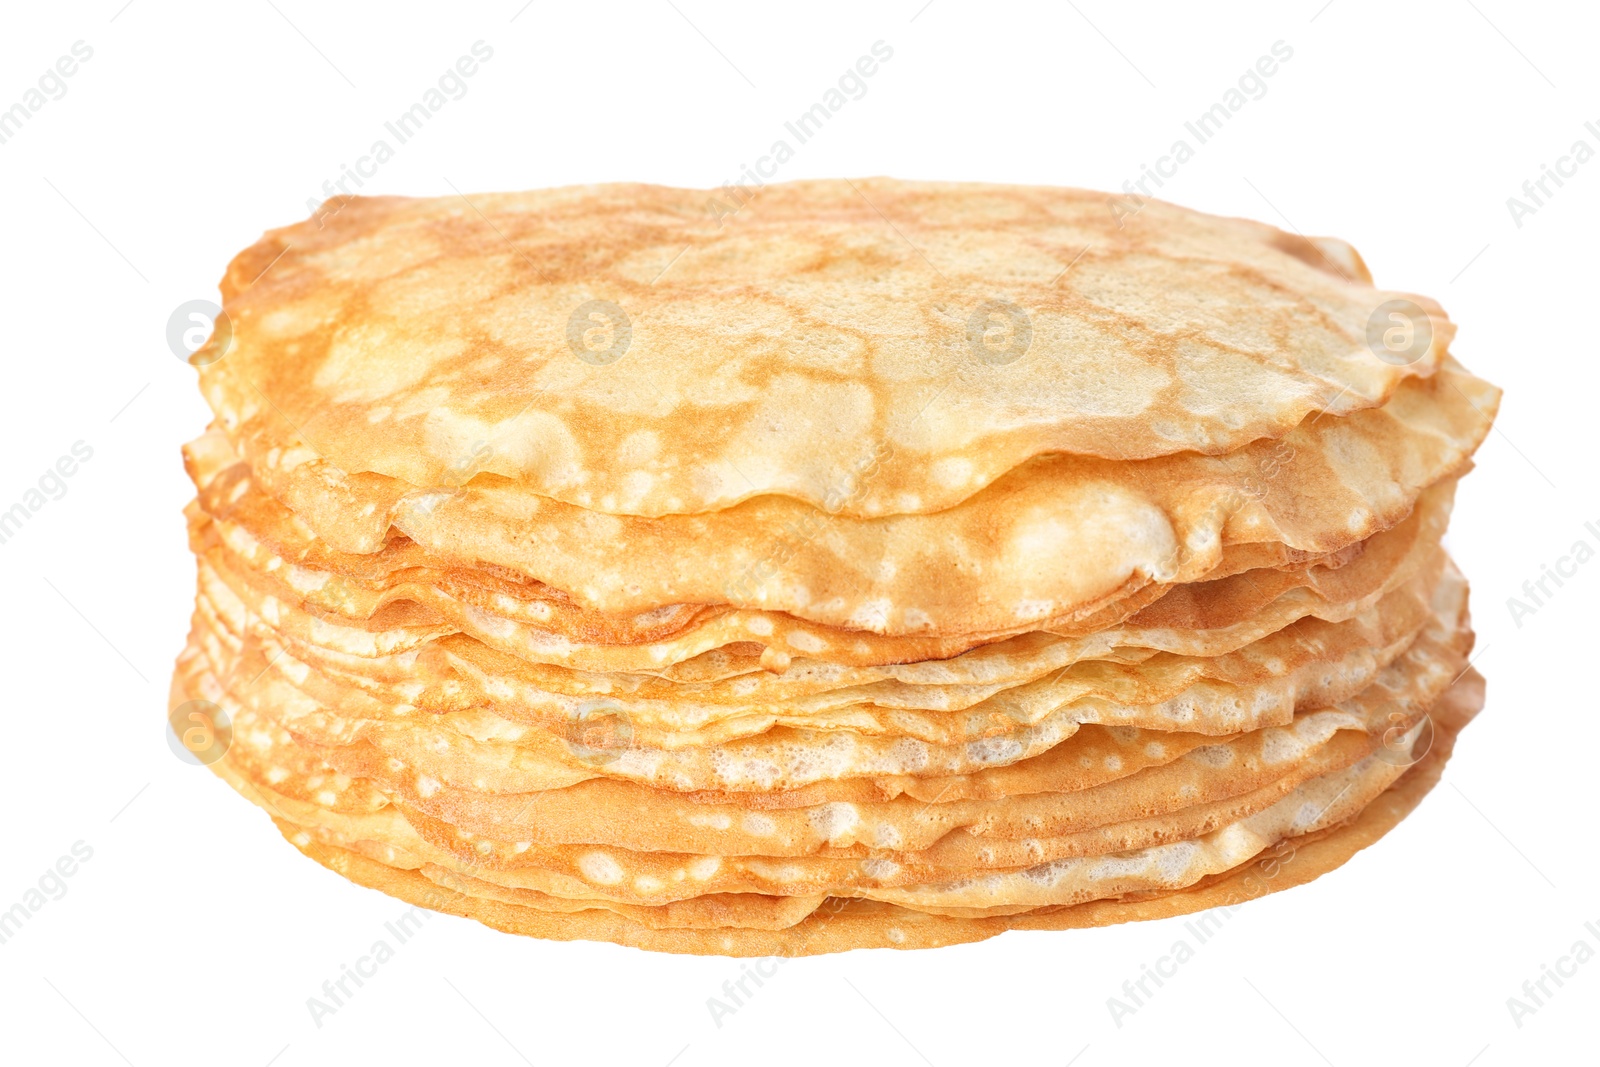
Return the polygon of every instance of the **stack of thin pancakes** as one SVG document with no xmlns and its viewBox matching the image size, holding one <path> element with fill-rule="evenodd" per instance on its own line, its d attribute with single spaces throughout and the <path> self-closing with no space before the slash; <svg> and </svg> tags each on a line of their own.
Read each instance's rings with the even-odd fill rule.
<svg viewBox="0 0 1600 1067">
<path fill-rule="evenodd" d="M 1436 781 L 1458 731 L 1481 705 L 1463 579 L 1440 547 L 1458 481 L 1488 430 L 1500 394 L 1447 355 L 1453 327 L 1431 300 L 1378 290 L 1350 246 L 1151 202 L 1133 215 L 1079 190 L 877 181 L 771 185 L 731 217 L 707 210 L 708 193 L 629 184 L 438 200 L 341 198 L 238 255 L 222 283 L 227 317 L 194 358 L 215 422 L 184 454 L 199 495 L 187 512 L 200 581 L 192 632 L 173 679 L 173 708 L 231 718 L 232 746 L 212 766 L 307 855 L 358 883 L 509 931 L 695 953 L 803 955 L 859 947 L 917 947 L 1183 913 L 1299 884 L 1338 865 L 1392 827 Z M 1404 327 L 1401 345 L 1369 343 L 1373 324 Z"/>
</svg>

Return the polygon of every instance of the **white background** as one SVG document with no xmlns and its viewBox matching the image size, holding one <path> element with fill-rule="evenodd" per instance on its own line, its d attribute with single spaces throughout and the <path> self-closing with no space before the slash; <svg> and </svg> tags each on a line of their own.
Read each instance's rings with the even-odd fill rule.
<svg viewBox="0 0 1600 1067">
<path fill-rule="evenodd" d="M 5 648 L 0 909 L 11 906 L 79 840 L 94 853 L 0 953 L 0 1058 L 12 1063 L 289 1065 L 343 1063 L 893 1064 L 1070 1063 L 1496 1064 L 1593 1062 L 1600 961 L 1589 962 L 1518 1028 L 1505 1002 L 1581 938 L 1600 951 L 1595 843 L 1597 560 L 1517 626 L 1506 601 L 1581 538 L 1600 548 L 1595 446 L 1598 159 L 1516 226 L 1505 201 L 1582 138 L 1600 150 L 1595 14 L 1577 3 L 1331 1 L 1217 5 L 957 3 L 725 3 L 340 5 L 292 0 L 11 6 L 0 42 L 0 107 L 10 106 L 79 39 L 94 55 L 0 151 L 5 342 L 0 509 L 11 506 L 80 439 L 94 455 L 0 552 Z M 1463 737 L 1443 785 L 1384 841 L 1318 882 L 1252 903 L 1119 1028 L 1105 1001 L 1182 936 L 1182 920 L 1082 932 L 1010 934 L 986 943 L 921 953 L 874 951 L 790 962 L 720 1028 L 705 1006 L 740 963 L 514 938 L 450 916 L 435 917 L 337 1014 L 314 1026 L 305 1000 L 368 948 L 404 905 L 328 874 L 284 843 L 265 817 L 206 771 L 176 760 L 163 738 L 167 673 L 185 635 L 193 577 L 180 510 L 190 493 L 177 448 L 208 421 L 191 372 L 166 347 L 166 319 L 180 302 L 212 297 L 226 260 L 267 228 L 287 223 L 480 38 L 494 58 L 363 190 L 433 196 L 620 179 L 713 187 L 736 176 L 880 39 L 894 56 L 780 175 L 1000 180 L 1116 188 L 1159 155 L 1279 39 L 1294 56 L 1161 193 L 1182 204 L 1353 241 L 1382 285 L 1436 296 L 1459 324 L 1457 357 L 1507 390 L 1499 423 L 1461 491 L 1449 542 L 1472 582 L 1489 707 Z"/>
</svg>

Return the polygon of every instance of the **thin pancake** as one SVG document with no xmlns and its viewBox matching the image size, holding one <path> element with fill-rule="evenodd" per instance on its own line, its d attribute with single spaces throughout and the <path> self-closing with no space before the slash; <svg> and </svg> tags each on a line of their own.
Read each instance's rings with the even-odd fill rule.
<svg viewBox="0 0 1600 1067">
<path fill-rule="evenodd" d="M 607 941 L 655 951 L 752 957 L 813 955 L 862 948 L 924 948 L 981 940 L 1011 930 L 1061 930 L 1156 919 L 1239 905 L 1269 893 L 1300 886 L 1337 868 L 1387 833 L 1415 808 L 1438 781 L 1460 728 L 1482 708 L 1483 679 L 1469 670 L 1435 709 L 1436 739 L 1428 755 L 1348 822 L 1282 841 L 1263 858 L 1176 892 L 1141 894 L 1061 908 L 1042 908 L 1022 915 L 981 919 L 964 919 L 916 912 L 880 902 L 831 898 L 802 922 L 779 931 L 654 929 L 601 909 L 558 915 L 532 907 L 504 890 L 495 895 L 470 895 L 468 881 L 443 886 L 415 870 L 397 869 L 355 852 L 319 843 L 295 827 L 279 824 L 295 847 L 345 878 L 421 906 L 474 919 L 496 929 L 546 939 Z"/>
<path fill-rule="evenodd" d="M 1425 297 L 1375 290 L 1354 252 L 1336 241 L 1312 242 L 1259 223 L 1211 216 L 1152 201 L 1127 218 L 1114 217 L 1103 194 L 1071 189 L 877 180 L 769 184 L 731 227 L 705 211 L 715 193 L 640 185 L 590 186 L 460 199 L 337 198 L 337 209 L 270 234 L 235 260 L 221 284 L 232 331 L 197 354 L 203 390 L 218 415 L 274 444 L 302 433 L 342 471 L 383 475 L 419 486 L 449 485 L 464 456 L 526 493 L 616 514 L 706 513 L 766 494 L 866 515 L 946 510 L 1039 453 L 1072 453 L 1125 461 L 1189 451 L 1223 455 L 1325 413 L 1338 417 L 1382 404 L 1399 384 L 1434 372 L 1454 330 L 1439 306 Z M 1423 343 L 1412 361 L 1375 360 L 1365 340 L 1373 310 L 1395 298 L 1412 304 Z M 838 484 L 867 461 L 878 469 L 839 504 Z"/>
</svg>

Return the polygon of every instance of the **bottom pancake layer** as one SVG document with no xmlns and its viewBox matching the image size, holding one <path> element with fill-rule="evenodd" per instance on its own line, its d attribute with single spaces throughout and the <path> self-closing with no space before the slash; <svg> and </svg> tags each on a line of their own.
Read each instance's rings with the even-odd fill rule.
<svg viewBox="0 0 1600 1067">
<path fill-rule="evenodd" d="M 981 940 L 1014 929 L 1069 929 L 1172 916 L 1240 904 L 1266 894 L 1301 885 L 1339 866 L 1393 828 L 1437 782 L 1459 731 L 1483 705 L 1483 678 L 1469 669 L 1440 696 L 1429 713 L 1431 748 L 1373 799 L 1338 823 L 1278 840 L 1240 864 L 1177 889 L 1128 893 L 1080 903 L 1016 909 L 1011 915 L 956 908 L 957 914 L 923 910 L 884 901 L 840 896 L 778 897 L 756 893 L 726 893 L 693 901 L 694 908 L 628 906 L 552 895 L 477 878 L 433 864 L 386 864 L 367 851 L 343 847 L 317 828 L 295 822 L 279 807 L 272 815 L 281 832 L 307 855 L 354 882 L 431 909 L 472 918 L 496 929 L 548 939 L 608 941 L 656 951 L 737 956 L 801 956 L 871 947 L 914 949 Z M 258 789 L 228 773 L 225 763 L 213 767 L 249 797 L 262 803 Z"/>
</svg>

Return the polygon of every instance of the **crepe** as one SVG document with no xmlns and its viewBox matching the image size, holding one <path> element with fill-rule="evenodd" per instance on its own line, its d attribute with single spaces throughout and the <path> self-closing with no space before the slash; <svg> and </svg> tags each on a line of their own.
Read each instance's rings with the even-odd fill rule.
<svg viewBox="0 0 1600 1067">
<path fill-rule="evenodd" d="M 582 779 L 604 773 L 681 791 L 734 790 L 764 795 L 872 775 L 956 775 L 998 768 L 1049 749 L 1087 723 L 1217 736 L 1286 723 L 1297 707 L 1317 707 L 1354 695 L 1411 644 L 1428 616 L 1429 590 L 1453 611 L 1465 595 L 1458 579 L 1442 585 L 1433 570 L 1378 600 L 1371 608 L 1338 624 L 1305 618 L 1238 652 L 1210 658 L 1159 654 L 1128 665 L 1112 660 L 1085 660 L 953 714 L 854 705 L 847 716 L 795 717 L 778 726 L 772 718 L 743 717 L 740 734 L 724 729 L 698 746 L 646 725 L 622 703 L 597 706 L 627 726 L 627 744 L 603 763 L 575 756 L 567 741 L 582 715 L 544 714 L 508 701 L 465 700 L 455 711 L 407 700 L 385 704 L 349 690 L 279 653 L 250 652 L 247 640 L 217 628 L 204 611 L 197 619 L 196 641 L 217 675 L 244 680 L 238 696 L 316 743 L 339 744 L 362 739 L 446 782 L 498 782 L 501 789 L 542 789 L 574 772 Z"/>
<path fill-rule="evenodd" d="M 222 289 L 233 327 L 229 359 L 201 350 L 202 386 L 216 411 L 281 443 L 290 427 L 342 470 L 440 486 L 481 440 L 490 452 L 476 469 L 513 480 L 518 488 L 596 511 L 638 515 L 709 512 L 771 494 L 823 507 L 838 475 L 887 450 L 875 476 L 844 509 L 853 515 L 929 513 L 950 507 L 1034 455 L 1061 452 L 1126 460 L 1197 450 L 1217 455 L 1290 430 L 1311 413 L 1342 415 L 1381 404 L 1401 381 L 1433 373 L 1454 331 L 1437 305 L 1418 296 L 1432 341 L 1423 357 L 1402 366 L 1372 358 L 1364 340 L 1372 310 L 1394 297 L 1303 240 L 1262 225 L 1153 204 L 1126 221 L 1109 217 L 1102 193 L 1002 186 L 824 181 L 768 185 L 736 226 L 723 227 L 702 208 L 709 193 L 626 185 L 425 201 L 384 198 L 341 200 L 339 210 L 268 235 L 231 264 Z M 970 339 L 972 315 L 994 301 L 1017 307 L 1029 320 L 1027 353 L 1003 366 Z"/>
<path fill-rule="evenodd" d="M 356 554 L 379 553 L 393 529 L 443 560 L 463 556 L 551 586 L 594 611 L 634 614 L 690 602 L 775 611 L 860 634 L 991 634 L 1057 622 L 1093 624 L 1095 611 L 1142 587 L 1200 580 L 1215 571 L 1229 545 L 1276 543 L 1307 555 L 1334 552 L 1404 519 L 1421 489 L 1463 473 L 1498 404 L 1498 391 L 1456 366 L 1447 364 L 1429 379 L 1408 381 L 1385 406 L 1339 419 L 1310 419 L 1278 441 L 1256 443 L 1224 456 L 1185 453 L 1132 463 L 1060 454 L 1038 458 L 946 511 L 859 518 L 772 495 L 705 515 L 655 518 L 601 514 L 523 492 L 488 474 L 446 491 L 343 471 L 304 447 L 252 451 L 248 440 L 223 444 L 235 430 L 204 440 L 209 468 L 225 467 L 243 450 L 254 478 L 332 548 Z M 770 620 L 757 618 L 744 635 L 790 654 L 849 654 L 852 643 L 832 641 L 824 628 L 799 629 L 768 643 Z M 927 647 L 923 659 L 955 654 L 949 645 Z"/>
<path fill-rule="evenodd" d="M 1147 742 L 1142 758 L 1118 759 L 1091 774 L 1044 755 L 1046 769 L 1032 776 L 1022 773 L 1031 760 L 1014 764 L 1010 776 L 991 778 L 983 797 L 951 796 L 951 781 L 929 800 L 906 794 L 846 801 L 824 788 L 812 788 L 804 796 L 772 798 L 772 794 L 681 795 L 608 777 L 545 790 L 518 790 L 493 756 L 457 752 L 441 760 L 441 745 L 405 749 L 368 741 L 307 737 L 294 719 L 272 718 L 272 711 L 229 707 L 236 721 L 270 722 L 287 730 L 293 760 L 325 764 L 346 775 L 374 780 L 383 793 L 426 815 L 479 835 L 547 845 L 606 844 L 634 850 L 699 852 L 710 855 L 841 855 L 840 849 L 887 847 L 899 853 L 931 847 L 956 828 L 983 837 L 1042 838 L 1114 819 L 1107 812 L 1129 818 L 1237 795 L 1277 780 L 1316 758 L 1342 729 L 1364 733 L 1366 746 L 1348 749 L 1350 760 L 1366 756 L 1391 728 L 1412 722 L 1465 665 L 1465 589 L 1458 580 L 1435 599 L 1438 612 L 1400 658 L 1344 702 L 1211 744 Z M 617 810 L 631 813 L 625 824 L 614 821 Z"/>
<path fill-rule="evenodd" d="M 859 947 L 923 947 L 981 939 L 1011 929 L 1060 929 L 1159 917 L 1244 902 L 1259 895 L 1299 885 L 1337 866 L 1391 828 L 1435 783 L 1460 728 L 1475 715 L 1483 699 L 1482 679 L 1469 669 L 1430 710 L 1431 744 L 1415 761 L 1378 774 L 1395 782 L 1351 817 L 1338 819 L 1331 803 L 1319 803 L 1299 821 L 1312 828 L 1259 850 L 1253 859 L 1180 889 L 1133 892 L 1067 906 L 1049 905 L 1006 916 L 951 915 L 860 898 L 775 898 L 749 894 L 710 894 L 672 909 L 563 898 L 535 890 L 510 888 L 384 848 L 385 858 L 375 858 L 346 838 L 297 824 L 276 803 L 259 796 L 284 834 L 303 851 L 350 878 L 428 907 L 476 918 L 498 928 L 544 937 L 604 939 L 658 950 L 746 955 L 801 955 Z M 1328 838 L 1337 839 L 1337 847 L 1311 847 Z M 805 911 L 800 921 L 783 921 L 796 911 Z M 1325 785 L 1317 800 L 1327 800 Z"/>
<path fill-rule="evenodd" d="M 940 866 L 931 855 L 963 855 L 968 866 L 1014 866 L 1085 854 L 1083 848 L 1125 850 L 1144 837 L 1106 837 L 1104 827 L 1132 820 L 1143 833 L 1172 837 L 1171 821 L 1192 810 L 1207 814 L 1193 827 L 1254 813 L 1307 781 L 1346 769 L 1412 729 L 1437 697 L 1463 670 L 1471 639 L 1460 582 L 1438 600 L 1439 613 L 1406 653 L 1352 700 L 1302 717 L 1291 728 L 1255 731 L 1227 744 L 1197 747 L 1178 759 L 1075 791 L 1012 796 L 991 800 L 918 801 L 910 797 L 862 804 L 831 802 L 786 809 L 745 807 L 736 799 L 677 798 L 605 779 L 530 796 L 446 786 L 361 746 L 310 745 L 254 711 L 228 708 L 246 742 L 230 753 L 230 768 L 257 790 L 272 793 L 278 805 L 315 803 L 354 819 L 375 842 L 417 852 L 420 839 L 481 869 L 526 873 L 529 869 L 626 902 L 650 903 L 664 893 L 759 892 L 799 895 L 817 891 L 913 884 Z M 202 668 L 186 684 L 194 691 L 225 700 Z M 327 796 L 310 779 L 337 779 L 346 783 Z M 1357 731 L 1360 738 L 1334 738 L 1339 731 Z"/>
<path fill-rule="evenodd" d="M 1378 838 L 1421 798 L 1481 702 L 1464 579 L 1442 547 L 1458 486 L 1491 425 L 1500 394 L 1448 354 L 1455 327 L 1428 298 L 1378 289 L 1350 246 L 1155 203 L 1118 221 L 1091 192 L 877 180 L 769 185 L 734 220 L 702 214 L 705 193 L 626 184 L 442 200 L 362 199 L 265 237 L 231 264 L 223 284 L 226 324 L 194 358 L 213 421 L 183 452 L 197 496 L 185 512 L 198 585 L 189 638 L 175 668 L 170 707 L 231 722 L 212 771 L 265 812 L 299 850 L 360 884 L 513 932 L 699 953 L 802 955 L 861 947 L 935 947 L 1018 929 L 1068 929 L 1219 906 L 1309 880 Z M 1370 338 L 1401 314 L 1412 343 L 1401 353 Z"/>
</svg>

